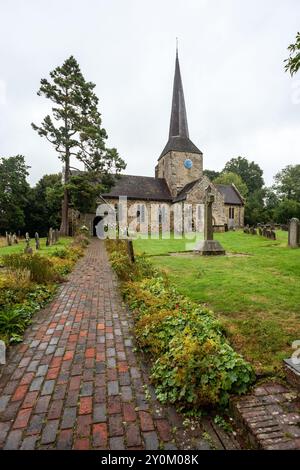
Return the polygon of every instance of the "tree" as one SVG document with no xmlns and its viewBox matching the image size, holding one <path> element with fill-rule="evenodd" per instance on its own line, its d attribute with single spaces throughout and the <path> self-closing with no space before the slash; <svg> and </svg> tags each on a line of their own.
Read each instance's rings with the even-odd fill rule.
<svg viewBox="0 0 300 470">
<path fill-rule="evenodd" d="M 264 184 L 263 175 L 263 170 L 254 162 L 249 162 L 246 158 L 240 157 L 234 158 L 227 162 L 222 173 L 227 172 L 231 172 L 235 173 L 240 176 L 246 185 L 248 189 L 249 195 L 253 193 L 262 189 Z"/>
<path fill-rule="evenodd" d="M 226 173 L 221 173 L 214 181 L 215 184 L 222 184 L 229 185 L 234 184 L 240 193 L 244 198 L 246 197 L 248 193 L 248 189 L 246 184 L 244 182 L 240 176 L 235 173 L 231 172 L 224 172 Z"/>
<path fill-rule="evenodd" d="M 279 223 L 287 224 L 290 219 L 294 217 L 300 218 L 300 202 L 294 200 L 284 199 L 279 204 L 275 209 L 274 212 L 274 219 Z"/>
<path fill-rule="evenodd" d="M 279 198 L 284 199 L 294 200 L 300 203 L 300 164 L 295 165 L 289 165 L 281 171 L 277 173 L 274 179 L 275 180 L 274 189 L 276 193 Z"/>
<path fill-rule="evenodd" d="M 97 196 L 105 191 L 106 187 L 102 183 L 97 180 L 97 175 L 93 174 L 93 172 L 88 172 L 71 176 L 67 187 L 69 192 L 72 206 L 77 210 L 82 213 L 90 213 L 95 211 L 96 206 L 96 202 Z"/>
<path fill-rule="evenodd" d="M 296 42 L 288 47 L 289 52 L 290 50 L 290 55 L 288 59 L 285 60 L 286 64 L 285 66 L 285 70 L 290 72 L 291 76 L 293 76 L 299 70 L 300 66 L 300 33 L 298 32 L 296 36 Z"/>
<path fill-rule="evenodd" d="M 215 171 L 206 169 L 206 170 L 203 171 L 204 176 L 206 176 L 212 181 L 214 181 L 220 174 L 220 172 Z"/>
<path fill-rule="evenodd" d="M 245 208 L 245 223 L 251 225 L 255 225 L 258 223 L 265 222 L 266 216 L 264 204 L 265 190 L 261 189 L 254 192 L 256 193 L 250 194 L 247 198 Z"/>
<path fill-rule="evenodd" d="M 21 155 L 5 158 L 0 158 L 0 231 L 17 231 L 23 229 L 25 225 L 25 209 L 28 202 L 30 187 L 26 179 L 28 175 L 28 171 L 29 167 L 25 164 L 25 158 Z"/>
<path fill-rule="evenodd" d="M 94 92 L 95 84 L 86 81 L 81 72 L 79 65 L 72 55 L 59 67 L 50 72 L 51 82 L 46 79 L 42 79 L 38 95 L 49 99 L 55 104 L 52 108 L 52 118 L 48 114 L 39 127 L 32 122 L 32 126 L 41 137 L 45 137 L 54 147 L 64 165 L 64 191 L 62 207 L 61 230 L 62 234 L 68 234 L 68 214 L 69 200 L 68 185 L 70 177 L 71 166 L 70 161 L 72 157 L 83 163 L 87 171 L 97 172 L 98 176 L 113 173 L 117 174 L 126 166 L 124 162 L 119 156 L 117 150 L 106 148 L 107 132 L 101 125 L 101 116 L 97 108 L 98 99 Z"/>
<path fill-rule="evenodd" d="M 26 213 L 26 230 L 33 235 L 36 231 L 41 235 L 46 235 L 50 227 L 57 228 L 60 226 L 61 220 L 61 202 L 63 194 L 62 175 L 60 174 L 51 174 L 49 175 L 44 175 L 38 182 L 35 187 L 31 189 L 29 201 Z"/>
<path fill-rule="evenodd" d="M 278 206 L 280 202 L 280 201 L 276 193 L 273 188 L 265 188 L 264 192 L 265 192 L 264 198 L 265 214 L 265 221 L 270 222 L 275 222 L 277 221 L 275 215 L 275 210 Z"/>
</svg>

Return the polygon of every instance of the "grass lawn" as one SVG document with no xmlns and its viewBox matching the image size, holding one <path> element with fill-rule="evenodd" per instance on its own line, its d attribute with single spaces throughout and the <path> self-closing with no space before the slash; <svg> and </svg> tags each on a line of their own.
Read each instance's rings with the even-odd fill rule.
<svg viewBox="0 0 300 470">
<path fill-rule="evenodd" d="M 61 247 L 66 246 L 72 242 L 72 237 L 61 237 L 56 245 L 46 246 L 46 238 L 40 238 L 40 250 L 37 251 L 41 254 L 49 254 L 54 251 L 57 247 Z M 0 257 L 5 254 L 19 253 L 23 252 L 26 245 L 24 239 L 18 242 L 20 243 L 10 246 L 4 246 L 3 242 L 0 246 Z M 31 238 L 30 245 L 35 253 L 36 250 L 35 247 L 35 240 Z"/>
<path fill-rule="evenodd" d="M 240 231 L 214 235 L 222 244 L 229 255 L 224 257 L 207 257 L 195 256 L 188 253 L 175 256 L 167 255 L 171 252 L 191 250 L 191 245 L 184 240 L 135 240 L 134 247 L 136 252 L 149 254 L 156 265 L 166 271 L 171 281 L 176 285 L 180 292 L 195 301 L 208 305 L 217 315 L 225 327 L 232 344 L 251 362 L 259 373 L 273 373 L 280 369 L 282 359 L 292 355 L 291 343 L 295 340 L 300 340 L 300 251 L 287 248 L 287 232 L 277 232 L 277 241 L 273 241 L 257 236 L 247 235 Z"/>
</svg>

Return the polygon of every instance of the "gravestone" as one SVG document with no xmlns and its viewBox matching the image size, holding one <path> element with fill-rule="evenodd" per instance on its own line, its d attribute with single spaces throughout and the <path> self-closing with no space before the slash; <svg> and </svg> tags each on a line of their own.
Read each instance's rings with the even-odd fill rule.
<svg viewBox="0 0 300 470">
<path fill-rule="evenodd" d="M 7 245 L 10 246 L 12 245 L 12 237 L 11 233 L 6 232 L 6 235 Z"/>
<path fill-rule="evenodd" d="M 259 234 L 261 237 L 262 235 L 262 228 L 260 227 L 258 228 Z"/>
<path fill-rule="evenodd" d="M 244 229 L 244 233 L 249 234 L 250 233 L 249 226 L 250 225 L 246 225 Z"/>
<path fill-rule="evenodd" d="M 12 240 L 13 244 L 18 244 L 18 239 L 16 233 L 14 233 L 12 237 Z"/>
<path fill-rule="evenodd" d="M 253 235 L 257 235 L 257 232 L 255 228 L 253 227 L 251 227 L 250 230 L 250 234 Z"/>
<path fill-rule="evenodd" d="M 51 227 L 49 230 L 48 240 L 49 238 L 49 246 L 53 245 L 54 241 L 53 240 L 54 236 L 53 234 L 53 230 Z"/>
<path fill-rule="evenodd" d="M 24 250 L 25 255 L 26 254 L 31 254 L 29 255 L 33 254 L 32 246 L 31 248 L 30 246 L 30 239 L 28 231 L 25 236 L 25 240 L 26 246 Z"/>
<path fill-rule="evenodd" d="M 295 218 L 294 218 L 290 220 L 288 236 L 288 245 L 292 248 L 298 248 L 300 245 L 300 224 L 299 219 Z"/>
<path fill-rule="evenodd" d="M 269 237 L 273 240 L 276 240 L 276 234 L 275 230 L 272 229 L 271 232 L 271 237 Z"/>
<path fill-rule="evenodd" d="M 40 248 L 40 244 L 39 235 L 36 231 L 35 236 L 36 251 L 37 250 L 41 249 Z"/>
<path fill-rule="evenodd" d="M 225 250 L 218 241 L 213 239 L 213 224 L 212 209 L 212 205 L 214 201 L 214 196 L 211 191 L 211 187 L 209 185 L 205 191 L 205 204 L 204 227 L 204 241 L 199 242 L 194 249 L 195 253 L 203 256 L 220 255 L 225 255 Z"/>
</svg>

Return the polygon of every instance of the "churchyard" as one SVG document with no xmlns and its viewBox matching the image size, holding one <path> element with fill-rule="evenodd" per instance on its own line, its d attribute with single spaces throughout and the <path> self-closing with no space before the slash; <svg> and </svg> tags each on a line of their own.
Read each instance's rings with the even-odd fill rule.
<svg viewBox="0 0 300 470">
<path fill-rule="evenodd" d="M 300 291 L 297 287 L 300 282 L 300 250 L 288 248 L 288 233 L 280 230 L 276 232 L 277 240 L 273 241 L 262 237 L 245 234 L 241 231 L 215 234 L 214 238 L 220 241 L 226 250 L 227 256 L 209 257 L 201 257 L 185 251 L 193 249 L 191 241 L 183 239 L 157 240 L 134 240 L 134 248 L 137 253 L 145 253 L 154 265 L 166 272 L 170 282 L 176 286 L 181 293 L 196 302 L 206 305 L 213 310 L 222 323 L 232 345 L 250 361 L 258 374 L 269 374 L 280 375 L 282 370 L 282 359 L 292 355 L 292 342 L 300 338 Z"/>
</svg>

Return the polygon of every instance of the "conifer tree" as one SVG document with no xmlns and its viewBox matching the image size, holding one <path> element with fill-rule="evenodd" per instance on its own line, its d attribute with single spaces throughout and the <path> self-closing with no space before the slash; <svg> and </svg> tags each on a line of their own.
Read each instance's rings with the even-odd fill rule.
<svg viewBox="0 0 300 470">
<path fill-rule="evenodd" d="M 68 236 L 68 218 L 69 196 L 68 185 L 71 173 L 71 158 L 74 157 L 83 163 L 86 171 L 93 172 L 100 182 L 103 177 L 107 181 L 108 175 L 117 174 L 126 166 L 115 148 L 110 149 L 106 147 L 107 134 L 102 125 L 101 115 L 98 110 L 98 99 L 94 92 L 95 84 L 86 81 L 75 58 L 72 56 L 65 61 L 63 65 L 50 72 L 50 81 L 42 78 L 38 96 L 44 96 L 53 102 L 52 116 L 47 115 L 39 126 L 32 123 L 33 128 L 41 137 L 45 137 L 54 147 L 64 165 L 63 179 L 64 187 L 64 194 L 62 204 L 61 233 Z"/>
</svg>

